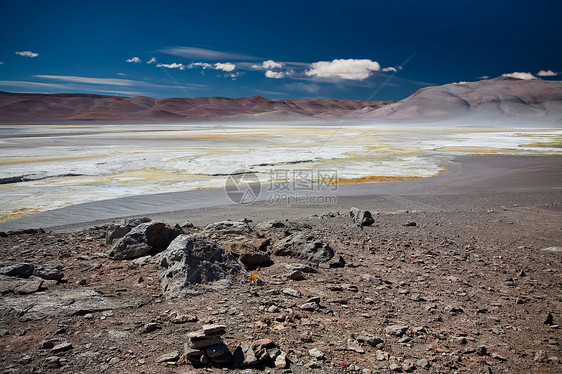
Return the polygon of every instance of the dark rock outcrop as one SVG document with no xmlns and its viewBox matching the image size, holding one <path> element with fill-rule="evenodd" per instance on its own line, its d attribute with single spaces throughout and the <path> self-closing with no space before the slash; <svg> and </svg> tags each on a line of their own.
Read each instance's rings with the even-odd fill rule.
<svg viewBox="0 0 562 374">
<path fill-rule="evenodd" d="M 148 254 L 160 252 L 167 248 L 173 239 L 184 232 L 178 227 L 172 227 L 160 222 L 151 222 L 147 223 L 143 223 L 134 228 L 123 237 L 117 241 L 108 254 L 109 257 L 116 260 L 131 259 L 137 258 Z"/>
<path fill-rule="evenodd" d="M 209 285 L 217 281 L 223 281 L 220 286 L 228 285 L 236 274 L 245 272 L 241 266 L 228 251 L 218 245 L 215 241 L 203 236 L 195 236 L 179 235 L 162 254 L 159 264 L 158 276 L 163 292 L 169 297 L 182 297 L 195 292 L 198 285 Z M 213 288 L 212 285 L 206 288 Z"/>
<path fill-rule="evenodd" d="M 329 261 L 334 255 L 333 249 L 327 244 L 321 241 L 316 240 L 314 236 L 303 232 L 296 232 L 276 243 L 274 250 L 274 254 L 280 256 L 290 256 L 295 258 L 307 260 L 316 263 Z"/>
</svg>

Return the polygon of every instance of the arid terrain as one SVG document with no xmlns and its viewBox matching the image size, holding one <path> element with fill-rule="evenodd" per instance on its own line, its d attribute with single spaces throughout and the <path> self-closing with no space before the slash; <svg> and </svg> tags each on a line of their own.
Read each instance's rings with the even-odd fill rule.
<svg viewBox="0 0 562 374">
<path fill-rule="evenodd" d="M 132 97 L 122 97 L 87 94 L 35 94 L 0 92 L 0 123 L 16 123 L 102 121 L 176 122 L 189 120 L 214 120 L 228 118 L 284 119 L 291 118 L 318 118 L 322 119 L 337 118 L 366 118 L 371 120 L 416 121 L 436 120 L 475 115 L 497 118 L 502 117 L 560 118 L 562 114 L 562 82 L 537 79 L 527 80 L 504 77 L 473 82 L 462 82 L 422 88 L 410 96 L 398 102 L 390 101 L 363 101 L 320 99 L 267 99 L 259 96 L 234 99 L 219 97 L 176 98 L 156 99 L 142 96 Z"/>
<path fill-rule="evenodd" d="M 483 174 L 481 178 L 470 177 L 476 187 L 456 185 L 451 178 L 426 193 L 392 198 L 381 196 L 341 199 L 348 208 L 302 215 L 298 207 L 277 211 L 277 221 L 260 222 L 262 215 L 276 215 L 273 210 L 245 209 L 240 219 L 214 224 L 221 208 L 190 213 L 151 217 L 169 224 L 144 223 L 126 234 L 106 224 L 88 228 L 4 233 L 0 238 L 2 271 L 0 366 L 5 373 L 59 372 L 74 373 L 122 372 L 161 373 L 221 372 L 226 368 L 255 372 L 332 373 L 341 372 L 430 372 L 492 373 L 511 372 L 559 373 L 562 350 L 560 345 L 562 245 L 560 226 L 562 196 L 555 177 L 529 179 L 530 173 L 543 173 L 547 170 L 532 166 L 511 172 Z M 170 245 L 147 238 L 152 247 L 146 249 L 138 232 L 159 226 L 158 238 L 180 235 Z M 348 211 L 353 206 L 372 212 L 372 220 L 362 211 L 356 225 Z M 241 212 L 232 207 L 223 214 L 230 218 Z M 213 253 L 197 258 L 197 253 L 211 248 Z M 214 345 L 200 349 L 192 348 L 207 342 Z M 117 237 L 108 245 L 107 234 Z M 452 175 L 464 173 L 462 166 Z"/>
</svg>

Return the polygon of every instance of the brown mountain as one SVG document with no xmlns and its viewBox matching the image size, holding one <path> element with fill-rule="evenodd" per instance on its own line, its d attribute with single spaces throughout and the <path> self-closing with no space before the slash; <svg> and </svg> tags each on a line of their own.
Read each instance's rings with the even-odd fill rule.
<svg viewBox="0 0 562 374">
<path fill-rule="evenodd" d="M 235 99 L 220 97 L 177 98 L 157 99 L 146 97 L 123 97 L 82 94 L 42 94 L 10 93 L 0 91 L 0 122 L 5 123 L 64 121 L 165 121 L 194 120 L 231 117 L 254 117 L 267 118 L 308 117 L 323 118 L 342 117 L 357 111 L 357 114 L 366 114 L 394 101 L 361 101 L 318 99 L 307 100 L 297 99 L 281 100 L 270 100 L 259 96 Z"/>
<path fill-rule="evenodd" d="M 509 117 L 517 116 L 546 117 L 562 118 L 562 81 L 549 81 L 538 79 L 525 80 L 505 77 L 491 79 L 474 82 L 465 82 L 422 88 L 406 99 L 366 114 L 367 117 L 385 120 L 431 120 L 474 115 Z"/>
<path fill-rule="evenodd" d="M 219 97 L 176 98 L 158 99 L 146 97 L 123 97 L 82 94 L 36 94 L 0 92 L 0 123 L 86 121 L 143 121 L 147 122 L 164 121 L 199 120 L 218 118 L 258 118 L 262 119 L 323 118 L 345 117 L 352 114 L 356 117 L 385 121 L 390 120 L 405 121 L 436 120 L 473 115 L 505 117 L 523 116 L 562 119 L 562 81 L 529 80 L 501 77 L 482 81 L 457 83 L 423 88 L 402 101 L 362 101 L 319 99 L 278 99 L 272 100 L 257 96 L 235 99 Z"/>
</svg>

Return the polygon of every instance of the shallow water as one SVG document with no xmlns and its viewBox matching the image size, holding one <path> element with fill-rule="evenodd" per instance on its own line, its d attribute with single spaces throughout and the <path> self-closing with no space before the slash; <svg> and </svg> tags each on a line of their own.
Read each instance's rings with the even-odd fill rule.
<svg viewBox="0 0 562 374">
<path fill-rule="evenodd" d="M 0 195 L 0 220 L 7 219 L 84 202 L 134 195 L 195 189 L 224 187 L 227 175 L 243 170 L 255 172 L 261 182 L 291 177 L 298 170 L 325 169 L 346 180 L 376 176 L 401 177 L 429 177 L 440 172 L 442 163 L 458 154 L 484 153 L 503 154 L 561 154 L 562 129 L 532 126 L 510 129 L 494 126 L 437 126 L 429 124 L 411 126 L 355 124 L 345 126 L 311 121 L 274 123 L 232 122 L 222 125 L 212 123 L 176 124 L 5 125 L 0 128 Z"/>
</svg>

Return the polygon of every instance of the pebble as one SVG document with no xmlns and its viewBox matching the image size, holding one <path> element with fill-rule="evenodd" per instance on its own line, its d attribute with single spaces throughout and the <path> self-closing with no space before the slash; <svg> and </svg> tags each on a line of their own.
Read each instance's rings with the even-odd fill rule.
<svg viewBox="0 0 562 374">
<path fill-rule="evenodd" d="M 144 327 L 143 333 L 149 333 L 154 331 L 158 329 L 159 329 L 159 327 L 157 323 L 147 323 Z"/>
<path fill-rule="evenodd" d="M 385 327 L 384 331 L 387 335 L 391 335 L 400 337 L 401 336 L 408 330 L 409 326 L 403 325 L 392 325 Z"/>
<path fill-rule="evenodd" d="M 54 346 L 51 350 L 53 353 L 57 353 L 62 352 L 69 350 L 73 348 L 72 344 L 68 342 L 64 342 Z"/>
<path fill-rule="evenodd" d="M 283 293 L 290 296 L 299 298 L 303 295 L 300 292 L 294 289 L 290 288 L 283 288 L 282 290 L 282 294 Z"/>
<path fill-rule="evenodd" d="M 321 360 L 325 359 L 325 355 L 324 352 L 323 352 L 317 348 L 313 348 L 309 350 L 309 354 L 310 356 L 315 358 Z"/>
<path fill-rule="evenodd" d="M 160 356 L 156 361 L 158 363 L 169 362 L 173 362 L 178 361 L 180 357 L 180 353 L 177 351 L 173 351 L 168 353 L 167 353 Z"/>
</svg>

